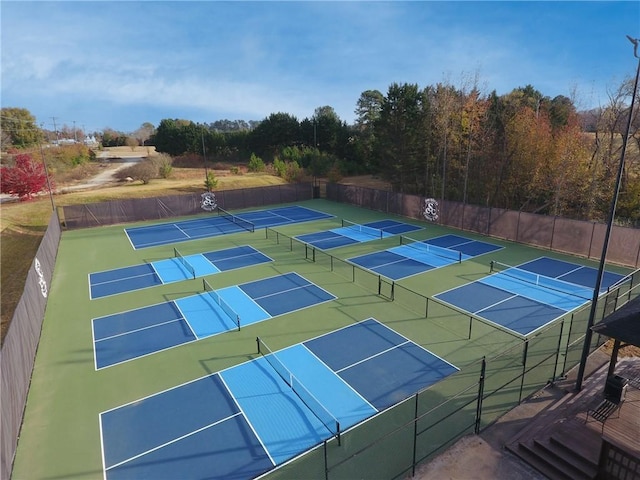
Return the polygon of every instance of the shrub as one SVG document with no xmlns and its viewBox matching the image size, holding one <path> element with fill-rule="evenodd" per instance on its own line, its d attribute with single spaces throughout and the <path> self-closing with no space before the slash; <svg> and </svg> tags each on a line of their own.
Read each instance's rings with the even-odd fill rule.
<svg viewBox="0 0 640 480">
<path fill-rule="evenodd" d="M 288 182 L 297 182 L 301 180 L 304 174 L 304 172 L 296 161 L 286 163 L 285 174 L 284 179 Z"/>
<path fill-rule="evenodd" d="M 53 170 L 63 172 L 92 160 L 95 160 L 95 153 L 86 146 L 79 144 L 74 145 L 65 145 L 50 149 L 47 152 L 47 161 Z"/>
<path fill-rule="evenodd" d="M 274 174 L 284 179 L 288 182 L 295 182 L 300 180 L 303 176 L 304 172 L 296 161 L 287 162 L 283 161 L 276 157 L 274 160 L 272 167 Z"/>
<path fill-rule="evenodd" d="M 285 162 L 281 160 L 277 157 L 275 157 L 273 163 L 273 169 L 276 175 L 282 178 L 285 178 L 286 172 L 286 166 Z"/>
<path fill-rule="evenodd" d="M 147 159 L 137 163 L 127 168 L 121 170 L 117 172 L 116 177 L 120 179 L 124 179 L 128 177 L 132 178 L 133 180 L 140 181 L 144 184 L 149 183 L 154 178 L 158 178 L 159 174 L 158 166 L 151 160 Z"/>
<path fill-rule="evenodd" d="M 251 172 L 261 172 L 265 170 L 265 164 L 263 160 L 252 152 L 248 166 L 248 170 Z"/>
<path fill-rule="evenodd" d="M 215 175 L 213 171 L 208 171 L 207 174 L 206 180 L 204 184 L 206 191 L 211 191 L 215 189 L 217 187 L 218 181 L 215 177 Z"/>
<path fill-rule="evenodd" d="M 47 178 L 46 171 L 43 164 L 34 161 L 30 154 L 18 154 L 15 158 L 13 166 L 4 166 L 0 167 L 0 192 L 16 196 L 23 200 L 31 199 L 33 195 L 45 190 L 47 187 Z"/>
<path fill-rule="evenodd" d="M 330 183 L 336 183 L 342 180 L 343 176 L 338 162 L 335 162 L 329 171 L 327 177 Z"/>
<path fill-rule="evenodd" d="M 160 178 L 166 179 L 170 177 L 172 173 L 173 169 L 172 163 L 173 163 L 172 157 L 170 155 L 163 153 L 159 154 L 149 158 L 154 163 L 158 169 L 158 174 Z"/>
</svg>

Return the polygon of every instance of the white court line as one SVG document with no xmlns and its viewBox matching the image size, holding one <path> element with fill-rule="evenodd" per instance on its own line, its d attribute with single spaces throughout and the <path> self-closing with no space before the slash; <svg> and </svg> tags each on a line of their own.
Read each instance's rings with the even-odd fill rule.
<svg viewBox="0 0 640 480">
<path fill-rule="evenodd" d="M 203 431 L 210 428 L 222 423 L 235 417 L 243 414 L 239 411 L 238 413 L 222 419 L 218 421 L 200 428 L 191 432 L 159 445 L 153 448 L 105 468 L 105 471 L 115 468 L 130 462 L 153 452 L 170 445 L 178 442 Z"/>
</svg>

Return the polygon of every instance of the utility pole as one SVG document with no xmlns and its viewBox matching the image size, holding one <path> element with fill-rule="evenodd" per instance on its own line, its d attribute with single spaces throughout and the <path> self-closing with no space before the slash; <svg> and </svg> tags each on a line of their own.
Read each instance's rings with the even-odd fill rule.
<svg viewBox="0 0 640 480">
<path fill-rule="evenodd" d="M 56 117 L 51 117 L 53 121 L 55 136 L 56 134 L 56 143 L 58 147 L 59 145 L 59 138 L 57 129 L 56 124 Z"/>
</svg>

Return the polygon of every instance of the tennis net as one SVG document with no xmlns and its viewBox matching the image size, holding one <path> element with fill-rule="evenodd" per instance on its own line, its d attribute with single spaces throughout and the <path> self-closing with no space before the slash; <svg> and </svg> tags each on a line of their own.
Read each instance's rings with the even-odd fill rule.
<svg viewBox="0 0 640 480">
<path fill-rule="evenodd" d="M 217 305 L 219 305 L 226 314 L 237 326 L 238 332 L 241 327 L 240 315 L 232 308 L 228 304 L 213 288 L 204 278 L 203 280 L 203 289 Z"/>
<path fill-rule="evenodd" d="M 462 252 L 444 247 L 443 247 L 417 240 L 401 235 L 400 238 L 400 244 L 428 253 L 436 255 L 460 263 L 462 262 Z"/>
<path fill-rule="evenodd" d="M 217 209 L 219 216 L 235 224 L 248 231 L 253 232 L 255 231 L 255 225 L 251 222 L 247 220 L 241 218 L 225 210 L 218 206 Z"/>
<path fill-rule="evenodd" d="M 193 278 L 195 279 L 197 275 L 195 269 L 175 247 L 174 248 L 174 257 L 183 265 L 186 270 L 190 272 Z"/>
<path fill-rule="evenodd" d="M 551 277 L 539 274 L 517 267 L 512 266 L 496 261 L 491 261 L 489 270 L 493 273 L 498 273 L 532 284 L 573 296 L 586 300 L 591 300 L 593 295 L 593 290 L 584 286 L 575 284 Z"/>
<path fill-rule="evenodd" d="M 379 238 L 384 238 L 384 231 L 380 229 L 363 225 L 348 221 L 349 220 L 342 219 L 342 227 L 348 228 L 365 234 Z"/>
<path fill-rule="evenodd" d="M 272 367 L 292 390 L 310 410 L 336 438 L 340 445 L 340 426 L 339 422 L 320 402 L 293 374 L 276 356 L 260 337 L 257 336 L 258 350 Z"/>
</svg>

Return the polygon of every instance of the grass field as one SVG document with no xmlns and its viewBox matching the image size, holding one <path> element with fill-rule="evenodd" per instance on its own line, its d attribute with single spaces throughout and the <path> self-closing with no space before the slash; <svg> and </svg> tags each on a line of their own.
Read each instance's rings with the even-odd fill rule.
<svg viewBox="0 0 640 480">
<path fill-rule="evenodd" d="M 263 337 L 272 349 L 279 349 L 370 317 L 375 318 L 460 368 L 469 367 L 462 374 L 434 389 L 428 401 L 435 404 L 457 389 L 475 382 L 476 365 L 479 359 L 520 344 L 520 340 L 486 324 L 475 322 L 472 341 L 467 338 L 468 322 L 447 311 L 433 311 L 428 319 L 403 305 L 401 300 L 392 302 L 374 292 L 375 286 L 353 282 L 348 271 L 333 271 L 320 261 L 310 262 L 299 249 L 290 250 L 286 241 L 279 244 L 260 230 L 180 243 L 180 251 L 184 255 L 249 244 L 274 259 L 273 263 L 218 274 L 206 278 L 216 289 L 274 275 L 294 271 L 337 296 L 336 300 L 304 310 L 284 315 L 232 332 L 225 333 L 97 371 L 94 366 L 91 319 L 199 293 L 203 287 L 200 278 L 94 300 L 90 300 L 87 280 L 90 273 L 173 257 L 173 244 L 133 251 L 121 225 L 63 232 L 61 241 L 14 467 L 13 477 L 17 479 L 71 478 L 78 479 L 103 479 L 99 413 L 257 357 L 255 336 Z M 545 255 L 594 266 L 592 262 L 475 235 L 465 232 L 465 236 L 491 242 L 506 247 L 490 257 L 480 257 L 402 280 L 400 284 L 428 296 L 482 277 L 488 273 L 489 260 L 494 259 L 510 263 L 522 262 Z M 335 215 L 337 218 L 276 228 L 285 235 L 295 235 L 339 226 L 339 219 L 344 218 L 361 223 L 388 218 L 397 219 L 427 227 L 421 238 L 457 232 L 441 227 L 323 200 L 313 200 L 299 204 Z M 344 247 L 331 253 L 342 259 L 397 245 L 397 237 Z M 318 474 L 292 464 L 275 476 L 301 478 Z M 360 437 L 374 438 L 376 422 L 356 429 Z M 358 447 L 355 433 L 345 441 L 346 446 Z M 377 464 L 370 462 L 368 473 L 375 476 Z M 506 402 L 514 400 L 510 398 L 498 396 L 491 401 Z M 512 360 L 516 366 L 521 354 L 517 350 Z"/>
</svg>

